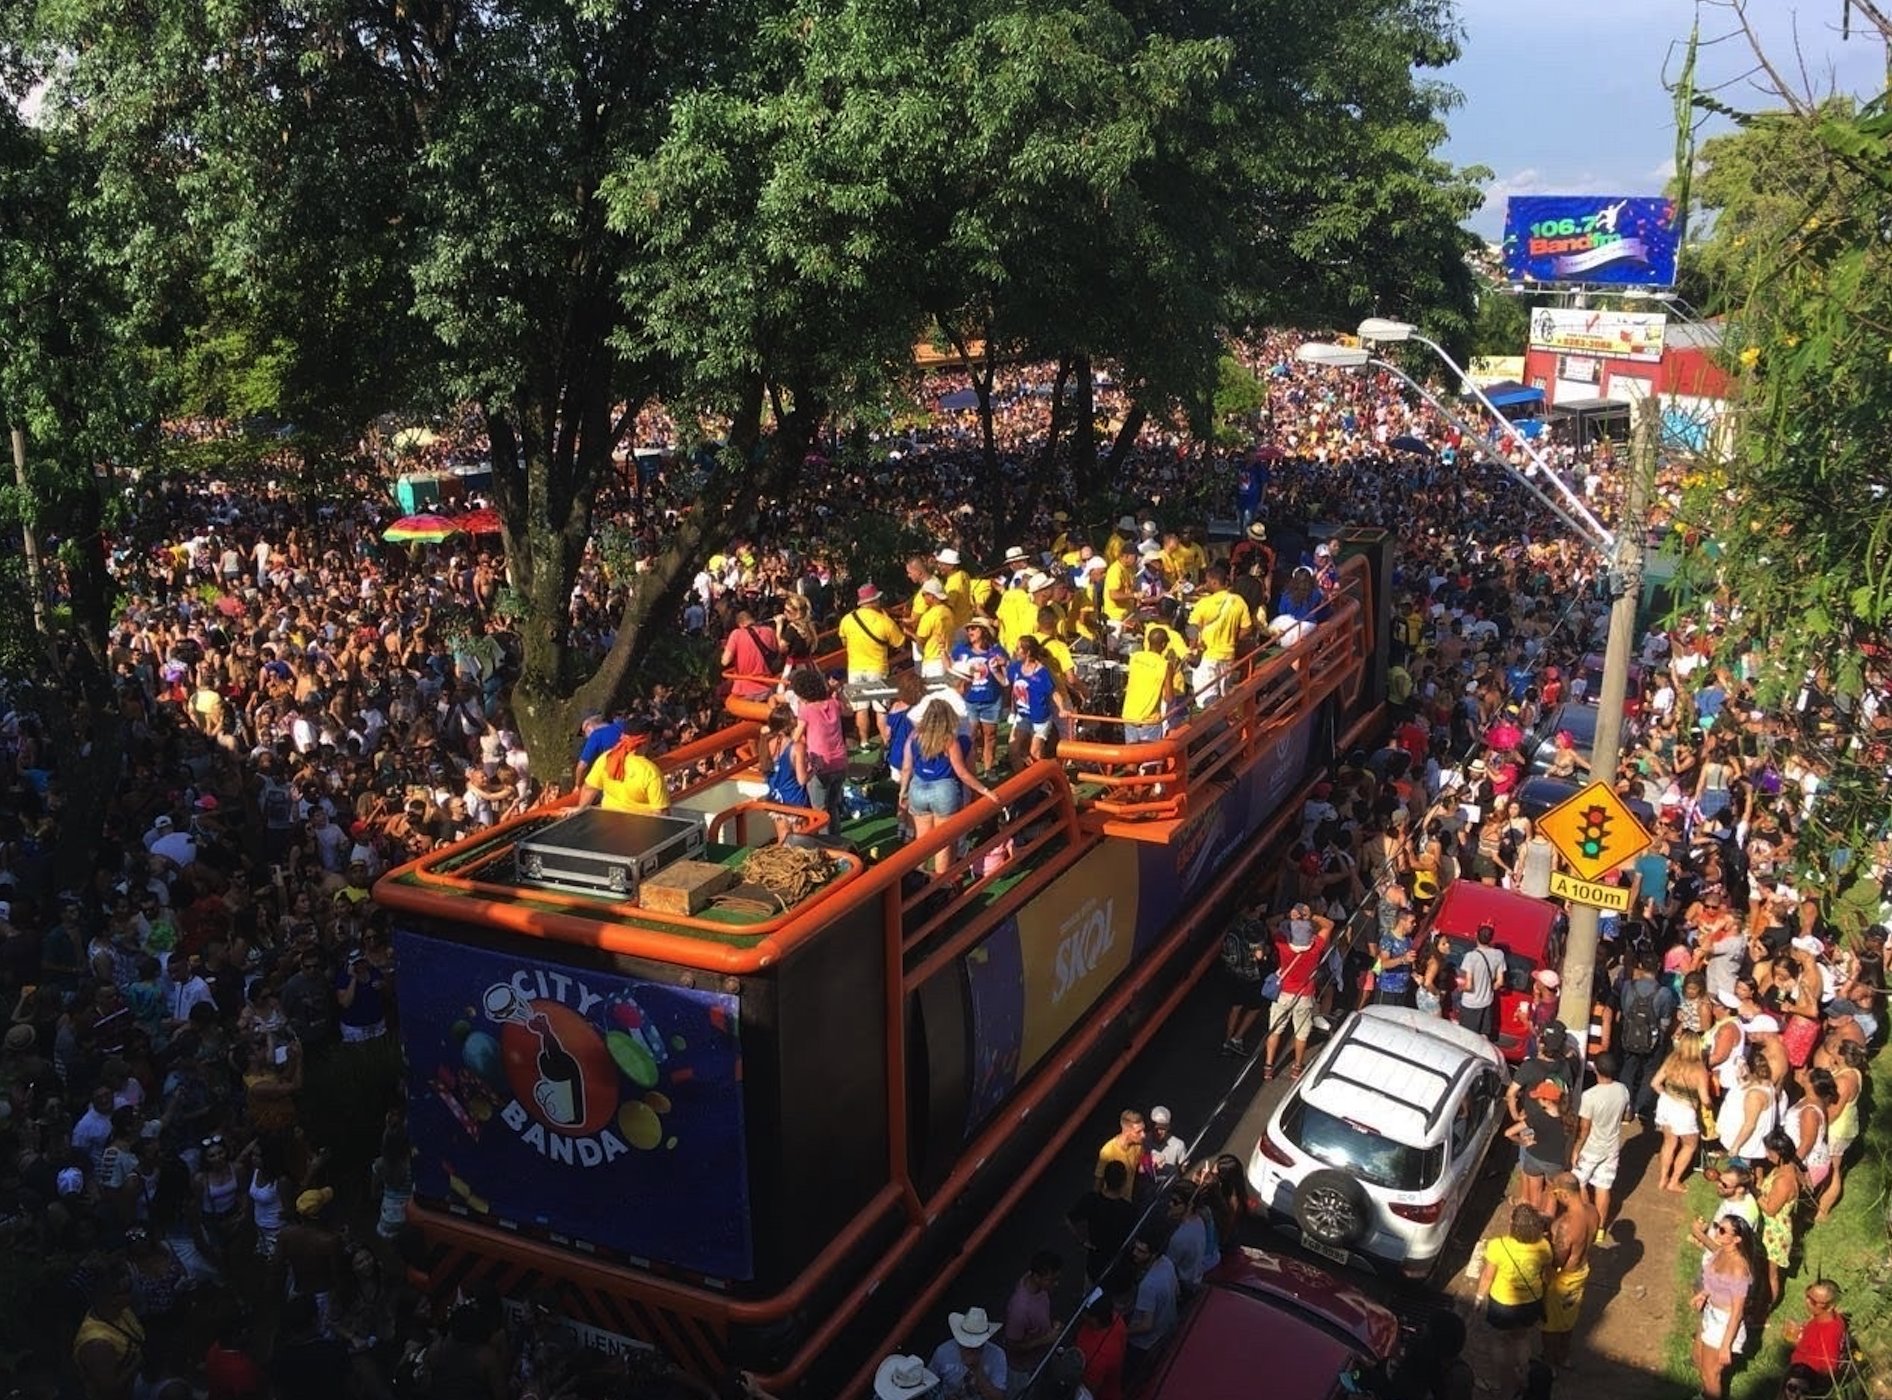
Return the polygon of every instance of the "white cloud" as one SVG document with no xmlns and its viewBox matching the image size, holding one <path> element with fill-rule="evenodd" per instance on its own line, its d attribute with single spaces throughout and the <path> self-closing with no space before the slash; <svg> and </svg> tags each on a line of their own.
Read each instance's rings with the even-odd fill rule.
<svg viewBox="0 0 1892 1400">
<path fill-rule="evenodd" d="M 1545 194 L 1599 194 L 1616 192 L 1623 182 L 1587 171 L 1573 176 L 1562 176 L 1532 167 L 1527 167 L 1487 183 L 1483 189 L 1489 209 L 1496 208 L 1501 214 L 1504 201 L 1510 197 Z"/>
</svg>

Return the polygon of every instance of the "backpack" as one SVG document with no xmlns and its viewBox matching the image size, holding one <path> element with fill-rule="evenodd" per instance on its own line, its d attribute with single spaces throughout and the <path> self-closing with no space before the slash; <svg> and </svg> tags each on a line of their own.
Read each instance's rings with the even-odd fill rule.
<svg viewBox="0 0 1892 1400">
<path fill-rule="evenodd" d="M 287 787 L 272 781 L 265 783 L 261 802 L 262 812 L 266 826 L 277 829 L 293 826 L 292 805 L 289 791 Z"/>
<path fill-rule="evenodd" d="M 1262 962 L 1254 956 L 1256 944 L 1248 936 L 1250 926 L 1245 922 L 1238 922 L 1231 925 L 1224 935 L 1221 957 L 1225 966 L 1234 977 L 1242 981 L 1260 981 L 1264 975 Z"/>
<path fill-rule="evenodd" d="M 1660 1041 L 1660 1030 L 1656 1015 L 1657 989 L 1653 987 L 1641 995 L 1632 994 L 1625 996 L 1622 1011 L 1621 1045 L 1625 1052 L 1640 1055 L 1654 1053 Z"/>
</svg>

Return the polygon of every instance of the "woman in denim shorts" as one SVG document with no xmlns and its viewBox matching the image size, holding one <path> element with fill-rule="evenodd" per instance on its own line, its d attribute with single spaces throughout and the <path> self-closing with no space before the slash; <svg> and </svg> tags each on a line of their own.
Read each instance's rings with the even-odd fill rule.
<svg viewBox="0 0 1892 1400">
<path fill-rule="evenodd" d="M 963 807 L 967 789 L 989 800 L 992 794 L 975 776 L 966 758 L 971 742 L 960 734 L 957 717 L 948 706 L 935 704 L 923 708 L 912 739 L 906 746 L 900 773 L 899 806 L 912 816 L 915 839 L 921 839 L 938 824 L 951 818 Z M 944 873 L 950 864 L 952 849 L 946 847 L 937 852 L 932 863 L 936 874 Z"/>
</svg>

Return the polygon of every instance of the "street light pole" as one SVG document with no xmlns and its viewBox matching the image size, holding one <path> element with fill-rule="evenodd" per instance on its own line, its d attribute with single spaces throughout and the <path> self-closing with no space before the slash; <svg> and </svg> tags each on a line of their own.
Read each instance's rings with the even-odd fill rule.
<svg viewBox="0 0 1892 1400">
<path fill-rule="evenodd" d="M 1647 536 L 1646 515 L 1656 469 L 1660 429 L 1659 408 L 1651 398 L 1639 406 L 1626 492 L 1617 522 L 1615 558 L 1610 580 L 1613 593 L 1590 770 L 1593 777 L 1614 785 L 1619 765 L 1629 666 L 1633 650 Z M 1594 906 L 1572 903 L 1561 971 L 1559 1017 L 1580 1041 L 1586 1038 L 1592 1012 L 1592 991 L 1599 938 L 1599 910 Z"/>
</svg>

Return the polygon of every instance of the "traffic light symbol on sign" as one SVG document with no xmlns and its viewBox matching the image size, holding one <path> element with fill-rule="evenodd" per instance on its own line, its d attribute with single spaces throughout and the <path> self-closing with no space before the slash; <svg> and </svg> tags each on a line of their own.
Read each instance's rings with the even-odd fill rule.
<svg viewBox="0 0 1892 1400">
<path fill-rule="evenodd" d="M 1600 859 L 1607 844 L 1610 814 L 1603 806 L 1593 804 L 1582 811 L 1578 834 L 1578 844 L 1584 855 L 1591 860 Z"/>
</svg>

